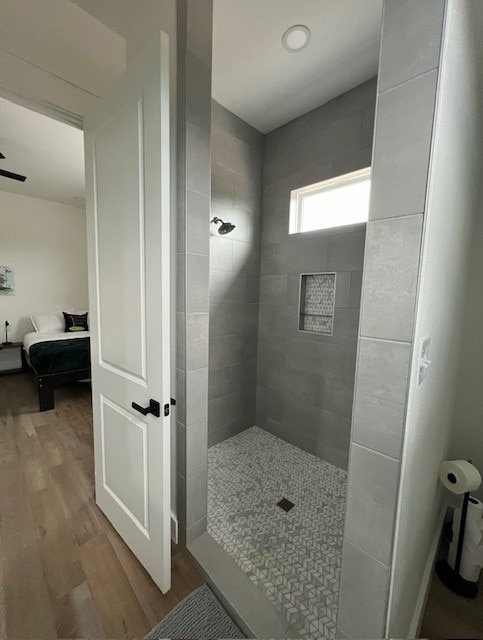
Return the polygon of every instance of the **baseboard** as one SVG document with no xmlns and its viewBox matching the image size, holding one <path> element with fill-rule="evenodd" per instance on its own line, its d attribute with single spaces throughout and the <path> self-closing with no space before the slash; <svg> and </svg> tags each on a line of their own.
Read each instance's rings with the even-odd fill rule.
<svg viewBox="0 0 483 640">
<path fill-rule="evenodd" d="M 435 531 L 431 544 L 427 562 L 424 570 L 423 577 L 415 608 L 409 629 L 408 638 L 419 638 L 419 633 L 428 597 L 436 561 L 442 534 L 443 524 L 446 512 L 446 504 L 442 509 L 438 521 L 438 525 Z"/>
<path fill-rule="evenodd" d="M 178 523 L 177 518 L 173 515 L 175 514 L 171 513 L 171 539 L 176 545 L 178 542 Z"/>
</svg>

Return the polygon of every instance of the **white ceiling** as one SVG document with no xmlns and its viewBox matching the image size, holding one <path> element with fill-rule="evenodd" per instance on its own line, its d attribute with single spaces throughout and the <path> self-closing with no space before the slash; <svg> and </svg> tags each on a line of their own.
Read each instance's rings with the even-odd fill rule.
<svg viewBox="0 0 483 640">
<path fill-rule="evenodd" d="M 376 75 L 378 66 L 381 21 L 383 0 L 214 0 L 213 69 L 213 97 L 225 107 L 262 132 L 266 133 L 315 108 Z M 307 25 L 313 34 L 309 47 L 298 53 L 291 53 L 282 48 L 282 35 L 289 27 L 298 24 Z"/>
<path fill-rule="evenodd" d="M 0 151 L 7 157 L 0 160 L 0 168 L 27 176 L 27 180 L 23 183 L 0 176 L 0 190 L 67 204 L 84 208 L 84 165 L 83 134 L 80 130 L 0 98 Z"/>
</svg>

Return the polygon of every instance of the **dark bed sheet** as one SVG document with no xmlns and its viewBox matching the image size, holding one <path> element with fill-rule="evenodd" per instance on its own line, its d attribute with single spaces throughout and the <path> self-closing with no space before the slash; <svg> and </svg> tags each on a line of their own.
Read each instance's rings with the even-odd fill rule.
<svg viewBox="0 0 483 640">
<path fill-rule="evenodd" d="M 79 370 L 90 369 L 91 364 L 90 357 L 90 337 L 76 339 L 49 341 L 37 343 L 31 346 L 29 352 L 30 361 L 32 366 L 38 375 L 62 373 Z"/>
</svg>

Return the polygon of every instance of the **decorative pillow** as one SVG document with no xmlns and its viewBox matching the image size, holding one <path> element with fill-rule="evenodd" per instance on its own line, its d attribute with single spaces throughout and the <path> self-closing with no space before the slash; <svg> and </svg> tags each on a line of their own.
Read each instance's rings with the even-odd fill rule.
<svg viewBox="0 0 483 640">
<path fill-rule="evenodd" d="M 80 314 L 62 312 L 65 320 L 65 332 L 88 331 L 88 313 Z"/>
<path fill-rule="evenodd" d="M 33 325 L 35 330 L 40 333 L 65 332 L 65 321 L 62 312 L 53 312 L 48 314 L 35 314 L 30 316 Z M 69 309 L 67 313 L 72 313 L 74 309 Z"/>
</svg>

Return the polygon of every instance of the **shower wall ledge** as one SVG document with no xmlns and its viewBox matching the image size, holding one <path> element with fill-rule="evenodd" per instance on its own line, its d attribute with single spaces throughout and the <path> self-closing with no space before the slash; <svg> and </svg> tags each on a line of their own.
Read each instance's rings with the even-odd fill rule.
<svg viewBox="0 0 483 640">
<path fill-rule="evenodd" d="M 206 580 L 231 616 L 248 638 L 295 638 L 299 635 L 293 627 L 288 625 L 282 613 L 277 610 L 266 598 L 262 596 L 258 587 L 254 584 L 250 580 L 229 556 L 213 539 L 207 532 L 187 544 L 187 549 Z"/>
</svg>

